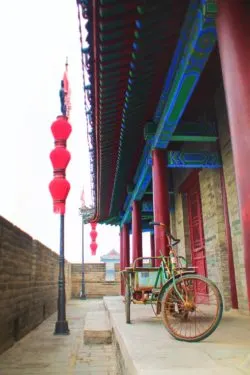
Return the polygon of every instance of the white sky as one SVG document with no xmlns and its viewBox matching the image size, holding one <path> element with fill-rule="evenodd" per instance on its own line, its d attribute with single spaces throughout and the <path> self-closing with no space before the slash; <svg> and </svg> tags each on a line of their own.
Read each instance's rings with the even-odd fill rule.
<svg viewBox="0 0 250 375">
<path fill-rule="evenodd" d="M 60 84 L 64 70 L 65 56 L 69 58 L 69 77 L 72 94 L 71 98 L 72 106 L 71 120 L 72 130 L 67 146 L 71 154 L 71 161 L 67 169 L 67 178 L 72 185 L 67 201 L 65 224 L 65 256 L 71 262 L 81 261 L 81 222 L 78 211 L 82 186 L 84 186 L 87 203 L 90 199 L 90 181 L 88 151 L 86 138 L 80 48 L 76 0 L 45 0 L 41 1 L 27 0 L 13 0 L 11 1 L 0 1 L 0 83 L 1 109 L 1 130 L 0 143 L 1 177 L 0 214 L 13 223 L 58 253 L 59 241 L 59 216 L 53 214 L 51 197 L 47 186 L 54 175 L 48 154 L 53 148 L 53 138 L 49 127 L 60 112 L 59 92 Z M 90 245 L 89 226 L 85 226 L 85 260 L 91 262 L 99 261 L 101 255 L 114 248 L 119 251 L 119 228 L 98 225 L 97 257 L 90 256 Z M 143 242 L 148 247 L 149 239 Z"/>
</svg>

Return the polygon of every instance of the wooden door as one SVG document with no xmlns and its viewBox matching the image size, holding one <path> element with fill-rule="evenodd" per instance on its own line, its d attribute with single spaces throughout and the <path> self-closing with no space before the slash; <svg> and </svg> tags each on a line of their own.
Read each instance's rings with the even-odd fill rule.
<svg viewBox="0 0 250 375">
<path fill-rule="evenodd" d="M 206 267 L 205 244 L 203 224 L 201 202 L 200 190 L 198 176 L 197 174 L 197 178 L 194 178 L 192 183 L 189 188 L 187 192 L 188 211 L 189 221 L 189 225 L 190 239 L 191 249 L 192 263 L 195 268 L 196 266 L 196 272 L 201 275 L 206 276 L 207 274 Z"/>
</svg>

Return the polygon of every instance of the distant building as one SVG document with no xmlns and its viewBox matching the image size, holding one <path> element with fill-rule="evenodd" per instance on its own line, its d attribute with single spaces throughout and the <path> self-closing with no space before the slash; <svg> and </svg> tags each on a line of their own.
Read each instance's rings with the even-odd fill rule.
<svg viewBox="0 0 250 375">
<path fill-rule="evenodd" d="M 115 264 L 120 262 L 120 253 L 113 249 L 110 252 L 100 257 L 100 261 L 105 263 L 106 274 L 105 279 L 107 281 L 114 281 L 115 279 Z"/>
</svg>

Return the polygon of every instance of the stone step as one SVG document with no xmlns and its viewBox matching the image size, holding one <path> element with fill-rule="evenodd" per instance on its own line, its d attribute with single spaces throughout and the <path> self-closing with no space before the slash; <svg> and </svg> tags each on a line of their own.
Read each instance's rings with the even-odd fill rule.
<svg viewBox="0 0 250 375">
<path fill-rule="evenodd" d="M 84 343 L 87 344 L 110 344 L 112 340 L 111 327 L 108 316 L 106 311 L 97 311 L 95 312 L 88 312 L 86 315 L 84 329 Z"/>
</svg>

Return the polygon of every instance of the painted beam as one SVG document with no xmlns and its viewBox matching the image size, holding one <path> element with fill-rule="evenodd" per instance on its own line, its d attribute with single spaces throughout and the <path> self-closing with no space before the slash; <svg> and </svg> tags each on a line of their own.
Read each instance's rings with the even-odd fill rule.
<svg viewBox="0 0 250 375">
<path fill-rule="evenodd" d="M 189 152 L 173 151 L 169 151 L 167 155 L 168 158 L 167 162 L 168 168 L 208 168 L 212 169 L 217 168 L 221 168 L 222 166 L 220 155 L 218 152 Z"/>
<path fill-rule="evenodd" d="M 158 125 L 156 133 L 154 137 L 152 147 L 155 148 L 166 148 L 180 120 L 194 90 L 211 52 L 214 47 L 216 40 L 216 30 L 215 25 L 216 7 L 211 9 L 208 7 L 215 1 L 206 0 L 208 1 L 203 0 L 197 9 L 195 18 L 190 31 L 189 30 L 190 36 L 183 51 L 181 62 L 178 66 L 169 94 L 165 103 L 165 106 Z"/>
<path fill-rule="evenodd" d="M 153 213 L 153 202 L 151 201 L 142 201 L 142 215 L 144 215 L 146 213 Z M 169 199 L 171 208 L 175 207 L 174 206 L 173 204 L 174 200 L 174 192 L 169 192 Z"/>
<path fill-rule="evenodd" d="M 147 162 L 153 148 L 166 148 L 177 126 L 198 81 L 216 41 L 216 35 L 215 18 L 217 10 L 216 5 L 214 0 L 191 0 L 174 56 L 169 70 L 164 88 L 157 110 L 157 115 L 160 119 L 157 128 L 155 136 L 147 142 L 134 179 L 135 188 L 133 192 L 126 201 L 124 208 L 125 213 L 122 219 L 122 224 L 130 221 L 131 215 L 130 208 L 134 200 L 140 200 L 143 196 L 151 180 L 151 169 Z M 163 107 L 163 112 L 158 108 Z"/>
<path fill-rule="evenodd" d="M 153 202 L 151 201 L 143 201 L 142 204 L 142 212 L 151 212 L 152 214 L 153 210 Z"/>
<path fill-rule="evenodd" d="M 198 152 L 192 152 L 172 151 L 168 151 L 166 159 L 166 167 L 171 168 L 207 168 L 212 169 L 217 168 L 221 168 L 222 164 L 220 154 L 217 152 L 210 152 L 206 151 Z M 147 163 L 152 166 L 152 158 L 148 158 Z"/>
<path fill-rule="evenodd" d="M 211 123 L 197 122 L 181 122 L 177 127 L 174 133 L 169 140 L 172 142 L 216 142 L 218 138 L 216 129 L 215 124 Z M 155 135 L 157 128 L 156 124 L 152 121 L 145 124 L 144 130 L 144 140 L 152 140 Z"/>
<path fill-rule="evenodd" d="M 201 143 L 208 142 L 216 142 L 218 138 L 213 136 L 196 136 L 178 135 L 172 135 L 170 139 L 171 142 L 203 142 Z"/>
</svg>

